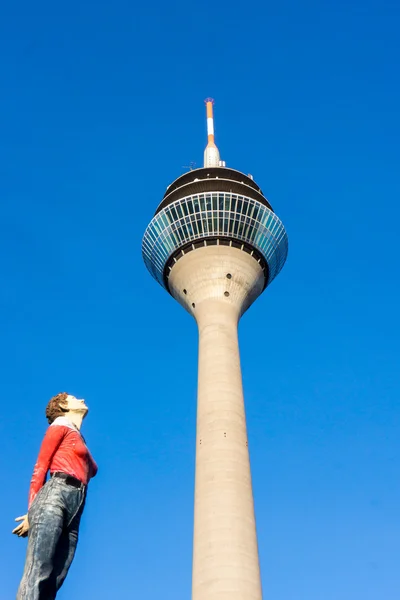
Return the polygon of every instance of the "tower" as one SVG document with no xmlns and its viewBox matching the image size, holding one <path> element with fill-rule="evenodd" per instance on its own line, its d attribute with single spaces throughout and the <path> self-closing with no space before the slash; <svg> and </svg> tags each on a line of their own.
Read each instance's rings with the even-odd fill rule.
<svg viewBox="0 0 400 600">
<path fill-rule="evenodd" d="M 240 362 L 237 330 L 239 318 L 278 274 L 286 259 L 288 246 L 286 230 L 262 192 L 251 176 L 226 167 L 214 142 L 213 100 L 206 99 L 208 143 L 204 155 L 204 167 L 185 173 L 168 186 L 164 196 L 144 234 L 142 250 L 145 263 L 152 276 L 196 319 L 199 334 L 198 384 L 192 600 L 261 600 L 262 596 Z"/>
</svg>

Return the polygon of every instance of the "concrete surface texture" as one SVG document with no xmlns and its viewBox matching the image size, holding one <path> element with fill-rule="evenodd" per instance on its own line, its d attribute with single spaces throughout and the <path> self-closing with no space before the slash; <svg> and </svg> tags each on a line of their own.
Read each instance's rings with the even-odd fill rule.
<svg viewBox="0 0 400 600">
<path fill-rule="evenodd" d="M 237 329 L 239 318 L 263 290 L 264 274 L 258 262 L 250 255 L 240 249 L 214 245 L 191 251 L 177 261 L 170 274 L 169 285 L 171 293 L 196 319 L 199 332 L 199 362 L 196 452 L 195 509 L 192 600 L 261 600 L 262 596 L 245 415 Z"/>
</svg>

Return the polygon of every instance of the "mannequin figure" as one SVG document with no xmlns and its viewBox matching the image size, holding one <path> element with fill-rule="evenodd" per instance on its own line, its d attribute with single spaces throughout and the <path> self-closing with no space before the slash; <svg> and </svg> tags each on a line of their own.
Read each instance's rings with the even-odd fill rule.
<svg viewBox="0 0 400 600">
<path fill-rule="evenodd" d="M 51 398 L 46 409 L 46 416 L 50 425 L 46 432 L 33 473 L 29 492 L 28 513 L 16 519 L 21 522 L 12 532 L 20 537 L 28 537 L 28 545 L 24 571 L 17 595 L 17 600 L 53 600 L 64 581 L 74 556 L 78 538 L 79 525 L 85 502 L 88 481 L 97 474 L 97 466 L 92 457 L 80 432 L 82 422 L 89 410 L 84 401 L 66 393 L 61 393 Z M 50 478 L 46 481 L 46 475 L 50 470 Z"/>
</svg>

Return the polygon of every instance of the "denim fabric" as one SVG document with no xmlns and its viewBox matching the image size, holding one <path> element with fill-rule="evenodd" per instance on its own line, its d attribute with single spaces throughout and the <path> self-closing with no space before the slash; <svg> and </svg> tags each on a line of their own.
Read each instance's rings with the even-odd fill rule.
<svg viewBox="0 0 400 600">
<path fill-rule="evenodd" d="M 27 552 L 24 571 L 17 595 L 17 600 L 53 600 L 64 581 L 74 556 L 78 540 L 79 525 L 85 502 L 86 492 L 86 487 L 76 488 L 67 484 L 63 479 L 52 477 L 40 490 L 29 509 L 28 516 L 30 526 L 29 531 Z"/>
</svg>

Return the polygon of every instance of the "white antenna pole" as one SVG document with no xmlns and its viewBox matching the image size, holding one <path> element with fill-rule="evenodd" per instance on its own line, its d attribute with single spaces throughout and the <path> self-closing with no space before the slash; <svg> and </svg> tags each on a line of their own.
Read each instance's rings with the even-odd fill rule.
<svg viewBox="0 0 400 600">
<path fill-rule="evenodd" d="M 216 167 L 220 166 L 220 155 L 217 147 L 214 140 L 214 127 L 213 108 L 214 100 L 211 98 L 207 98 L 205 101 L 206 106 L 207 122 L 207 128 L 208 142 L 204 154 L 204 167 Z"/>
</svg>

